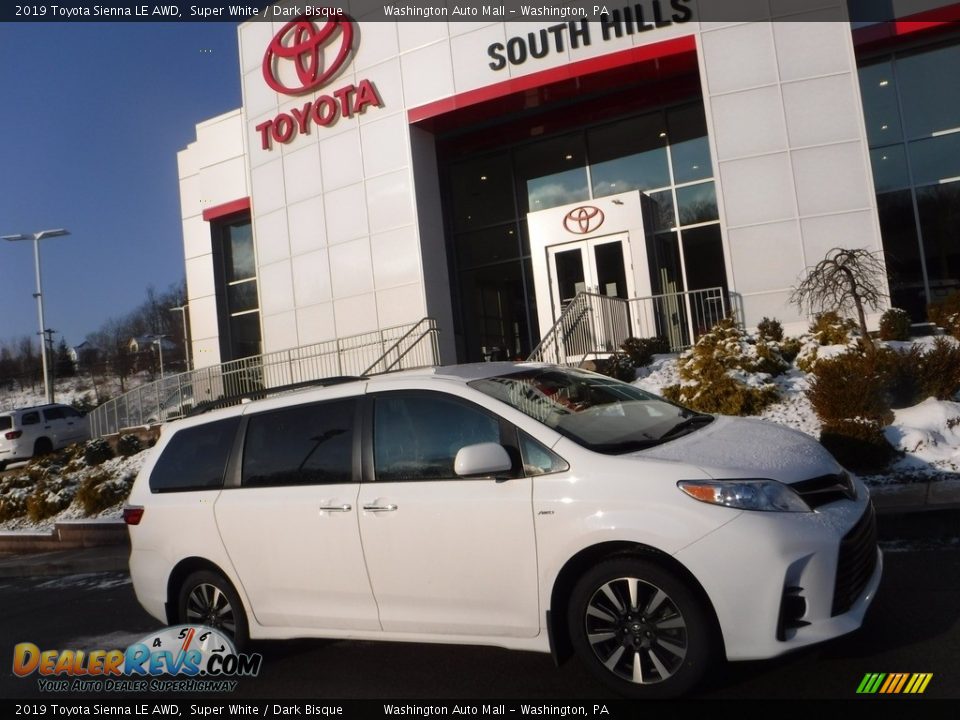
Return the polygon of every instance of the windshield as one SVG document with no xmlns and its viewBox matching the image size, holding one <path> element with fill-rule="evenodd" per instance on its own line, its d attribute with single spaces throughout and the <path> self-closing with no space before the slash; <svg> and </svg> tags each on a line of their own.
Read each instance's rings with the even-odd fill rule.
<svg viewBox="0 0 960 720">
<path fill-rule="evenodd" d="M 514 373 L 470 382 L 470 386 L 532 417 L 588 449 L 609 454 L 617 454 L 644 449 L 694 430 L 712 421 L 712 416 L 699 414 L 669 403 L 636 387 L 605 376 L 577 369 L 553 368 L 535 368 Z"/>
</svg>

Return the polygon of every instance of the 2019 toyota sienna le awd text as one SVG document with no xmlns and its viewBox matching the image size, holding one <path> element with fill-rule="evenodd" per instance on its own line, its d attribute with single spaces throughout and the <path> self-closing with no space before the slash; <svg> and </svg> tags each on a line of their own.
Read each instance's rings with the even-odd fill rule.
<svg viewBox="0 0 960 720">
<path fill-rule="evenodd" d="M 715 659 L 765 659 L 858 629 L 879 585 L 882 563 L 868 491 L 808 435 L 764 422 L 695 413 L 610 378 L 575 369 L 520 363 L 489 363 L 403 372 L 342 382 L 211 412 L 169 425 L 135 482 L 125 514 L 131 526 L 131 572 L 138 599 L 151 614 L 165 622 L 207 624 L 230 634 L 238 644 L 261 638 L 324 637 L 486 644 L 567 656 L 572 652 L 615 691 L 636 696 L 676 695 L 692 688 Z"/>
</svg>

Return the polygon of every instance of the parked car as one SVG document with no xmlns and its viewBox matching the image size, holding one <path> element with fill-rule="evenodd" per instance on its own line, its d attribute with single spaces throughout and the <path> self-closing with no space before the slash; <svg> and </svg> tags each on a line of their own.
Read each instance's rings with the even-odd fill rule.
<svg viewBox="0 0 960 720">
<path fill-rule="evenodd" d="M 625 383 L 586 371 L 525 363 L 487 363 L 402 372 L 344 382 L 219 410 L 170 424 L 137 477 L 125 513 L 132 541 L 130 567 L 137 598 L 150 614 L 167 623 L 205 624 L 227 633 L 241 646 L 249 639 L 316 637 L 483 644 L 553 653 L 561 662 L 575 652 L 599 678 L 624 695 L 672 696 L 690 689 L 718 659 L 765 659 L 858 629 L 879 585 L 882 565 L 868 490 L 808 435 L 760 421 L 694 413 Z"/>
<path fill-rule="evenodd" d="M 0 412 L 0 471 L 12 462 L 21 461 L 59 449 L 76 442 L 84 441 L 90 438 L 89 423 L 87 417 L 70 406 L 59 404 L 50 404 Z"/>
</svg>

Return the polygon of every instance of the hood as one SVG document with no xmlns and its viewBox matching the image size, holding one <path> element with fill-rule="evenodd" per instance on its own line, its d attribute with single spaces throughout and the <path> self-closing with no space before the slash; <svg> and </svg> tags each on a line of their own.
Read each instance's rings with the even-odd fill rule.
<svg viewBox="0 0 960 720">
<path fill-rule="evenodd" d="M 718 416 L 710 425 L 678 438 L 636 454 L 641 457 L 694 464 L 714 478 L 767 478 L 786 483 L 793 483 L 828 474 L 841 472 L 842 468 L 827 450 L 811 437 L 801 432 L 761 420 Z"/>
</svg>

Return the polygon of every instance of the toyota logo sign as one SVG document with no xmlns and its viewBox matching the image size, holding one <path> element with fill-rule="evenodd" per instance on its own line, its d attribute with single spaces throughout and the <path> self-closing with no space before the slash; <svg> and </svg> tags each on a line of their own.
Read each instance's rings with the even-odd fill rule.
<svg viewBox="0 0 960 720">
<path fill-rule="evenodd" d="M 599 208 L 592 206 L 581 206 L 572 210 L 566 214 L 563 220 L 564 227 L 568 232 L 576 234 L 588 234 L 598 229 L 604 221 L 605 217 L 603 212 Z"/>
<path fill-rule="evenodd" d="M 352 48 L 354 33 L 352 22 L 348 19 L 328 20 L 320 27 L 303 15 L 284 25 L 271 41 L 264 56 L 262 69 L 265 82 L 277 92 L 289 95 L 301 95 L 322 86 L 332 78 L 346 62 Z M 292 61 L 300 84 L 296 87 L 288 87 L 276 76 L 280 61 Z M 332 61 L 324 68 L 324 51 L 328 45 L 335 43 L 339 33 L 339 45 Z"/>
</svg>

